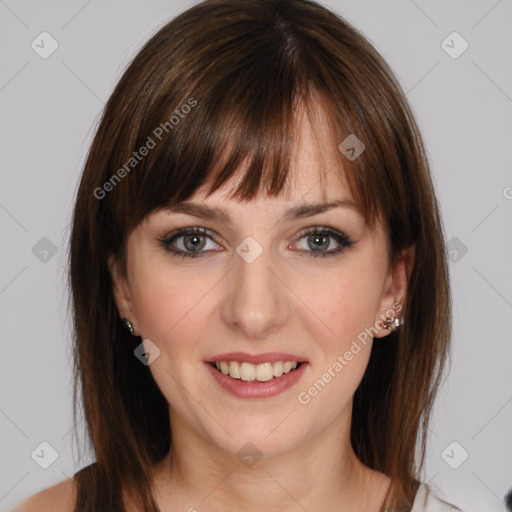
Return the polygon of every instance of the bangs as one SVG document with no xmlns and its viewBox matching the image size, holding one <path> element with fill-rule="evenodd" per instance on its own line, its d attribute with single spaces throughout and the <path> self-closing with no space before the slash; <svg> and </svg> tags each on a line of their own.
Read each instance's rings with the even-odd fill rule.
<svg viewBox="0 0 512 512">
<path fill-rule="evenodd" d="M 224 44 L 216 43 L 213 61 L 211 47 L 205 55 L 196 55 L 190 65 L 196 72 L 191 77 L 183 58 L 177 63 L 160 62 L 161 67 L 175 66 L 172 73 L 160 69 L 153 74 L 162 76 L 160 82 L 150 78 L 148 86 L 154 89 L 149 105 L 137 104 L 131 136 L 134 141 L 132 151 L 150 143 L 153 147 L 144 159 L 116 191 L 122 196 L 117 199 L 117 223 L 126 235 L 152 212 L 185 201 L 207 182 L 212 182 L 208 195 L 216 191 L 230 180 L 239 178 L 231 196 L 245 202 L 260 195 L 277 197 L 290 183 L 303 115 L 307 115 L 315 137 L 320 186 L 325 195 L 327 174 L 333 173 L 347 184 L 367 226 L 373 229 L 380 199 L 376 190 L 360 190 L 370 182 L 364 175 L 367 167 L 364 155 L 353 162 L 341 154 L 338 146 L 348 134 L 355 131 L 361 135 L 363 128 L 353 124 L 354 112 L 350 111 L 340 90 L 344 86 L 329 76 L 319 80 L 324 70 L 315 69 L 314 63 L 282 26 L 273 32 L 267 27 L 262 36 L 252 25 L 249 31 L 245 26 L 239 47 L 235 45 L 233 34 Z M 323 158 L 325 150 L 335 155 L 338 165 L 328 169 Z M 329 132 L 328 140 L 318 132 L 325 133 L 326 124 Z M 186 75 L 186 80 L 175 77 Z"/>
<path fill-rule="evenodd" d="M 132 229 L 148 215 L 162 208 L 171 207 L 189 198 L 209 182 L 207 197 L 233 180 L 234 186 L 228 197 L 242 201 L 250 201 L 259 195 L 273 197 L 290 192 L 292 179 L 297 176 L 295 169 L 300 137 L 301 123 L 308 117 L 314 139 L 318 179 L 312 189 L 318 185 L 324 198 L 328 188 L 326 176 L 331 175 L 347 184 L 368 228 L 374 228 L 376 209 L 364 208 L 363 195 L 359 193 L 358 184 L 366 181 L 361 175 L 363 170 L 342 155 L 337 145 L 345 138 L 346 131 L 337 122 L 327 99 L 316 91 L 308 92 L 280 89 L 281 94 L 274 94 L 271 87 L 264 87 L 265 77 L 260 77 L 261 84 L 248 78 L 247 82 L 253 84 L 254 91 L 259 90 L 259 96 L 239 87 L 226 91 L 224 87 L 208 90 L 183 122 L 159 142 L 147 160 L 147 166 L 138 174 L 134 184 L 136 194 L 128 204 L 135 205 L 129 222 Z M 327 166 L 326 152 L 335 155 L 335 166 Z M 146 139 L 152 135 L 142 131 L 142 138 Z M 375 205 L 378 198 L 371 198 L 369 203 Z M 194 93 L 194 100 L 201 95 Z M 326 127 L 329 137 L 325 137 Z"/>
</svg>

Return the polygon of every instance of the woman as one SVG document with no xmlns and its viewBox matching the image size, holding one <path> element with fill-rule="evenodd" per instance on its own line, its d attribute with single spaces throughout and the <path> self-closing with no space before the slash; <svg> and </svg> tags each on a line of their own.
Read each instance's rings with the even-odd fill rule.
<svg viewBox="0 0 512 512">
<path fill-rule="evenodd" d="M 96 461 L 68 480 L 28 500 L 20 510 L 120 511 L 243 510 L 442 511 L 442 502 L 421 479 L 429 417 L 449 352 L 451 309 L 449 283 L 441 220 L 422 140 L 402 91 L 387 64 L 369 42 L 346 21 L 315 2 L 304 0 L 213 0 L 200 3 L 168 23 L 143 47 L 122 77 L 107 104 L 87 159 L 76 200 L 70 246 L 70 283 L 74 308 L 76 380 Z M 414 460 L 417 440 L 420 447 L 420 461 Z"/>
</svg>

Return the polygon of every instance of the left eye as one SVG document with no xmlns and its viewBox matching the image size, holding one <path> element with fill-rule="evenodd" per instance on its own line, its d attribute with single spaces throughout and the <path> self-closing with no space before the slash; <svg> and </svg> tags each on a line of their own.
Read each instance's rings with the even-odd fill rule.
<svg viewBox="0 0 512 512">
<path fill-rule="evenodd" d="M 307 246 L 313 250 L 302 250 L 312 257 L 325 257 L 341 253 L 346 248 L 350 247 L 355 244 L 346 234 L 330 228 L 322 228 L 314 227 L 301 232 L 296 241 L 306 240 Z M 198 257 L 203 255 L 207 251 L 203 251 L 207 238 L 213 242 L 215 239 L 214 233 L 209 230 L 204 228 L 182 228 L 172 233 L 168 236 L 158 240 L 164 247 L 168 251 L 174 256 L 189 257 Z M 326 252 L 331 244 L 332 238 L 340 246 L 333 250 Z M 180 239 L 184 240 L 182 248 L 174 246 L 175 241 Z"/>
<path fill-rule="evenodd" d="M 315 227 L 303 231 L 298 237 L 298 241 L 305 239 L 308 247 L 313 248 L 312 251 L 305 250 L 309 257 L 326 257 L 342 253 L 345 249 L 354 245 L 354 242 L 344 233 L 325 227 L 323 228 Z M 321 249 L 327 249 L 330 245 L 330 239 L 334 239 L 338 243 L 339 247 L 328 252 Z"/>
</svg>

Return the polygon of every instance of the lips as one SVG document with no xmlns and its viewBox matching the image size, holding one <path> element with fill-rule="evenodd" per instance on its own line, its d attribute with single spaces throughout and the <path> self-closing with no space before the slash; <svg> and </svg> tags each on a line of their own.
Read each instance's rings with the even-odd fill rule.
<svg viewBox="0 0 512 512">
<path fill-rule="evenodd" d="M 236 379 L 224 374 L 218 370 L 209 362 L 205 362 L 204 365 L 209 372 L 215 382 L 226 392 L 237 398 L 248 399 L 269 398 L 280 394 L 291 388 L 297 384 L 308 369 L 309 365 L 308 363 L 299 364 L 296 368 L 278 377 L 264 382 L 260 382 L 256 380 L 249 381 L 245 381 L 241 379 Z M 233 353 L 228 355 L 232 357 Z M 292 355 L 286 354 L 287 357 Z"/>
<path fill-rule="evenodd" d="M 226 353 L 213 356 L 204 362 L 213 363 L 224 361 L 230 361 L 247 362 L 256 365 L 266 363 L 268 362 L 273 363 L 280 361 L 295 361 L 299 363 L 305 362 L 309 362 L 306 357 L 295 354 L 276 352 L 272 352 L 257 354 L 251 354 L 243 352 L 233 352 L 229 353 Z"/>
</svg>

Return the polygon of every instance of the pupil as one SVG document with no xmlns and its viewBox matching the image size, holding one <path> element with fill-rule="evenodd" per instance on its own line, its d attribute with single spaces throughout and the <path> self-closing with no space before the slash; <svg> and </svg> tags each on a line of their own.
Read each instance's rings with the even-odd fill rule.
<svg viewBox="0 0 512 512">
<path fill-rule="evenodd" d="M 325 249 L 328 247 L 328 241 L 326 244 L 325 241 L 326 241 L 328 237 L 325 235 L 312 235 L 314 240 L 314 247 L 318 248 Z M 317 244 L 322 238 L 324 242 L 324 243 L 320 245 L 317 245 Z"/>
<path fill-rule="evenodd" d="M 201 237 L 197 235 L 188 235 L 190 236 L 186 237 L 186 240 L 191 242 L 191 247 L 188 247 L 187 245 L 187 249 L 197 249 L 198 247 L 201 248 L 200 246 L 201 244 Z"/>
</svg>

